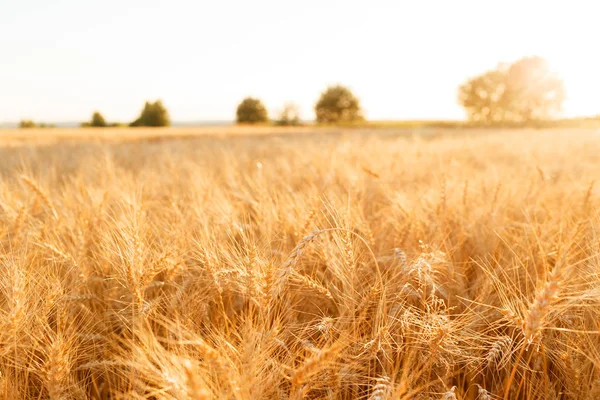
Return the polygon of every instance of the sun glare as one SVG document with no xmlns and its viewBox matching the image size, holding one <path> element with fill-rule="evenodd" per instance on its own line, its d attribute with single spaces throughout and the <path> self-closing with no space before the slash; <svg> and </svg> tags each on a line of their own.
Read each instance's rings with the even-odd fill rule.
<svg viewBox="0 0 600 400">
<path fill-rule="evenodd" d="M 566 90 L 566 98 L 563 108 L 563 115 L 566 117 L 579 117 L 594 116 L 600 113 L 598 106 L 597 95 L 600 91 L 600 80 L 598 77 L 598 71 L 600 71 L 600 62 L 591 57 L 583 57 L 570 54 L 565 54 L 560 56 L 548 57 L 551 69 L 555 72 L 563 79 Z"/>
</svg>

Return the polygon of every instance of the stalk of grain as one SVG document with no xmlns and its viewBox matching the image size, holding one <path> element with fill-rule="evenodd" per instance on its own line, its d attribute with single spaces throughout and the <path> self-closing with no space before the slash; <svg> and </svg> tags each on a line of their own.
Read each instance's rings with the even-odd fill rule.
<svg viewBox="0 0 600 400">
<path fill-rule="evenodd" d="M 224 317 L 227 331 L 229 330 L 229 325 L 230 323 L 225 306 L 224 299 L 224 289 L 218 277 L 217 272 L 217 267 L 213 264 L 213 259 L 207 249 L 203 249 L 200 253 L 200 257 L 201 261 L 209 274 L 210 278 L 210 286 L 215 288 L 217 293 L 218 304 L 220 308 L 221 314 Z M 182 295 L 184 294 L 182 291 Z"/>
<path fill-rule="evenodd" d="M 386 376 L 381 377 L 376 379 L 376 383 L 373 387 L 373 391 L 367 400 L 387 400 L 391 394 L 392 388 L 390 383 L 390 379 Z"/>
<path fill-rule="evenodd" d="M 355 260 L 353 246 L 352 238 L 349 230 L 345 232 L 344 231 L 341 239 L 344 246 L 344 253 L 346 266 L 347 270 L 351 272 L 353 277 L 355 266 Z"/>
<path fill-rule="evenodd" d="M 270 262 L 264 266 L 261 276 L 261 285 L 262 283 L 261 292 L 261 305 L 264 309 L 271 301 L 271 297 L 273 293 L 273 285 L 275 270 L 274 265 Z"/>
<path fill-rule="evenodd" d="M 210 393 L 202 384 L 199 379 L 200 375 L 199 371 L 194 366 L 190 360 L 185 359 L 183 363 L 183 368 L 185 373 L 187 394 L 190 400 L 208 400 L 212 398 Z"/>
<path fill-rule="evenodd" d="M 5 295 L 5 300 L 9 308 L 7 321 L 8 326 L 0 332 L 0 339 L 2 334 L 6 332 L 7 337 L 12 339 L 12 344 L 16 350 L 19 338 L 18 335 L 20 328 L 26 317 L 27 311 L 25 301 L 25 278 L 16 265 L 12 263 L 9 265 L 7 288 Z"/>
<path fill-rule="evenodd" d="M 21 230 L 23 223 L 24 220 L 26 207 L 23 205 L 19 210 L 17 217 L 16 217 L 11 229 L 13 237 L 17 237 Z"/>
<path fill-rule="evenodd" d="M 579 398 L 580 390 L 580 380 L 581 376 L 579 368 L 576 368 L 573 362 L 573 359 L 569 352 L 565 352 L 559 357 L 563 360 L 565 369 L 564 374 L 565 378 L 569 384 L 567 387 L 572 387 L 576 390 L 572 390 L 571 393 L 575 398 Z"/>
<path fill-rule="evenodd" d="M 550 310 L 551 303 L 555 299 L 559 289 L 558 275 L 560 263 L 559 261 L 553 269 L 543 287 L 539 292 L 530 307 L 523 321 L 522 330 L 527 346 L 521 346 L 521 350 L 518 354 L 510 375 L 506 381 L 504 396 L 504 400 L 508 400 L 509 396 L 510 388 L 514 379 L 520 361 L 525 349 L 540 337 L 542 329 L 544 325 L 545 319 Z"/>
<path fill-rule="evenodd" d="M 548 279 L 530 307 L 524 319 L 523 328 L 523 332 L 528 344 L 532 343 L 540 336 L 546 317 L 549 312 L 552 301 L 555 300 L 559 289 L 558 275 L 558 268 L 555 267 L 553 271 L 549 275 Z"/>
<path fill-rule="evenodd" d="M 69 254 L 63 251 L 62 251 L 55 246 L 49 243 L 44 243 L 41 245 L 46 248 L 56 255 L 57 256 L 61 258 L 65 261 L 72 263 L 75 268 L 79 268 L 76 260 Z"/>
<path fill-rule="evenodd" d="M 442 400 L 457 400 L 456 393 L 455 395 L 456 386 L 453 386 L 449 391 L 445 392 L 442 398 Z"/>
<path fill-rule="evenodd" d="M 502 358 L 504 353 L 509 349 L 512 343 L 512 339 L 508 336 L 503 336 L 495 341 L 492 345 L 485 358 L 487 367 L 498 366 L 498 361 Z"/>
<path fill-rule="evenodd" d="M 24 175 L 20 177 L 24 183 L 38 196 L 51 211 L 55 219 L 58 220 L 58 215 L 55 208 L 53 203 L 48 195 L 42 190 L 40 186 L 31 179 Z"/>
<path fill-rule="evenodd" d="M 290 400 L 305 400 L 309 389 L 308 385 L 303 385 L 303 386 L 297 389 L 293 390 L 289 397 Z"/>
<path fill-rule="evenodd" d="M 591 202 L 592 195 L 594 186 L 595 184 L 595 180 L 592 180 L 586 192 L 586 194 L 584 198 L 583 205 L 584 210 L 587 210 Z"/>
<path fill-rule="evenodd" d="M 230 364 L 226 358 L 224 357 L 216 350 L 202 339 L 199 339 L 196 343 L 205 359 L 214 366 L 215 366 L 218 371 L 226 376 L 229 372 L 230 368 Z"/>
<path fill-rule="evenodd" d="M 62 338 L 58 337 L 49 345 L 46 361 L 44 365 L 44 381 L 50 400 L 61 400 L 64 398 L 66 390 L 66 381 L 69 374 L 71 365 L 67 353 L 67 348 Z"/>
<path fill-rule="evenodd" d="M 295 237 L 297 237 L 308 232 L 310 226 L 313 221 L 313 220 L 317 213 L 317 207 L 312 207 L 300 231 L 295 231 L 294 233 Z"/>
<path fill-rule="evenodd" d="M 324 231 L 322 230 L 317 230 L 305 237 L 297 244 L 281 267 L 276 281 L 273 288 L 273 297 L 276 298 L 282 294 L 289 278 L 293 274 L 295 265 L 304 252 L 306 247 L 317 238 L 318 235 Z"/>
<path fill-rule="evenodd" d="M 442 212 L 446 210 L 447 206 L 446 189 L 446 177 L 442 175 L 442 183 L 440 191 L 440 197 L 436 212 L 437 215 L 440 216 Z"/>
<path fill-rule="evenodd" d="M 334 346 L 322 350 L 309 359 L 299 368 L 294 371 L 291 377 L 291 382 L 294 387 L 299 387 L 303 385 L 309 377 L 317 373 L 323 369 L 327 363 L 338 355 L 340 349 L 339 346 Z"/>
<path fill-rule="evenodd" d="M 246 270 L 246 280 L 245 284 L 248 297 L 252 302 L 258 302 L 257 298 L 259 299 L 263 297 L 262 288 L 264 282 L 261 282 L 262 275 L 258 273 L 258 252 L 256 246 L 252 245 L 249 250 L 249 253 L 247 257 Z"/>
<path fill-rule="evenodd" d="M 294 274 L 294 277 L 300 282 L 307 287 L 321 294 L 328 299 L 333 300 L 333 296 L 328 289 L 320 284 L 309 277 L 301 274 Z"/>
<path fill-rule="evenodd" d="M 478 400 L 492 400 L 492 396 L 490 395 L 488 391 L 478 384 L 476 384 L 478 388 Z"/>
</svg>

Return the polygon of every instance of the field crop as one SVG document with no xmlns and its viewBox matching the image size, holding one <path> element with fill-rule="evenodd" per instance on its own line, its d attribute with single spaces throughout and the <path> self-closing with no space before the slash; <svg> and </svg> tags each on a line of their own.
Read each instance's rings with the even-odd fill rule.
<svg viewBox="0 0 600 400">
<path fill-rule="evenodd" d="M 525 131 L 452 133 L 423 137 L 384 131 L 303 131 L 284 135 L 160 136 L 145 137 L 124 129 L 106 137 L 72 137 L 0 139 L 0 398 L 5 399 L 457 399 L 567 399 L 592 400 L 600 398 L 600 233 L 597 182 L 600 177 L 599 133 L 591 131 Z"/>
</svg>

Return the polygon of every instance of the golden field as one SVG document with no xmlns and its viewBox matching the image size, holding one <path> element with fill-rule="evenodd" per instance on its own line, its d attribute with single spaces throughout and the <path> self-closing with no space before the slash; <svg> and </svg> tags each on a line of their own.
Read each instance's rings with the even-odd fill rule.
<svg viewBox="0 0 600 400">
<path fill-rule="evenodd" d="M 600 133 L 593 131 L 424 131 L 412 136 L 411 130 L 234 128 L 209 128 L 0 131 L 0 398 L 5 399 L 465 399 L 600 399 L 600 232 L 596 182 L 600 177 Z"/>
</svg>

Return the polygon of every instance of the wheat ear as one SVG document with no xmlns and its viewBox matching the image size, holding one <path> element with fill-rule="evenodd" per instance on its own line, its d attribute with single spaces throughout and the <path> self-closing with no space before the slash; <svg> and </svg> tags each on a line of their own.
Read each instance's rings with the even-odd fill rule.
<svg viewBox="0 0 600 400">
<path fill-rule="evenodd" d="M 498 365 L 498 360 L 502 358 L 503 354 L 510 347 L 512 343 L 512 339 L 508 336 L 504 336 L 494 342 L 486 357 L 486 366 Z"/>
<path fill-rule="evenodd" d="M 538 338 L 540 334 L 546 317 L 550 310 L 550 306 L 552 302 L 556 297 L 559 287 L 557 273 L 558 271 L 556 267 L 555 267 L 541 291 L 538 294 L 529 309 L 524 319 L 523 328 L 523 333 L 529 345 Z"/>
<path fill-rule="evenodd" d="M 58 215 L 54 206 L 54 205 L 48 195 L 43 191 L 39 185 L 38 185 L 31 179 L 26 176 L 22 176 L 21 178 L 26 185 L 35 193 L 51 211 L 55 219 L 58 219 Z"/>
<path fill-rule="evenodd" d="M 373 391 L 367 400 L 387 400 L 391 392 L 391 386 L 390 381 L 388 377 L 384 376 L 377 379 L 375 384 L 373 388 Z"/>
<path fill-rule="evenodd" d="M 273 297 L 278 297 L 282 292 L 285 287 L 290 276 L 293 274 L 295 265 L 298 260 L 304 252 L 307 245 L 316 239 L 319 234 L 323 232 L 322 230 L 316 230 L 302 239 L 292 251 L 280 269 L 277 280 L 273 288 Z"/>
<path fill-rule="evenodd" d="M 308 378 L 321 370 L 326 363 L 337 355 L 339 350 L 338 346 L 332 346 L 332 347 L 319 351 L 317 354 L 310 358 L 298 369 L 292 374 L 291 381 L 293 386 L 296 387 L 303 385 Z"/>
</svg>

